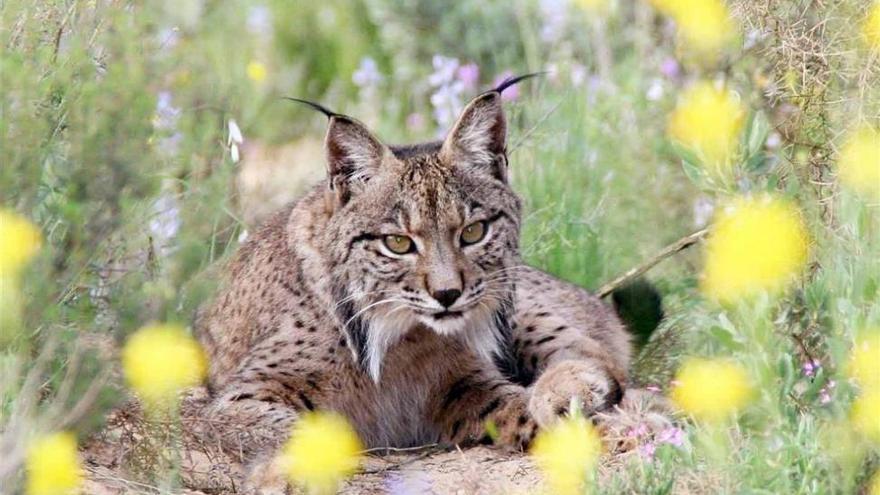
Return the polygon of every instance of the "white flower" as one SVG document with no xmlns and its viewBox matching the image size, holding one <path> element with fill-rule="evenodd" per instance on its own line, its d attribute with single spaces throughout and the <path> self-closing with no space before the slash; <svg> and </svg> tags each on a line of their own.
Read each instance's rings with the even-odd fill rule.
<svg viewBox="0 0 880 495">
<path fill-rule="evenodd" d="M 654 78 L 651 82 L 649 87 L 646 93 L 646 98 L 650 101 L 657 101 L 661 99 L 664 93 L 663 82 L 658 78 Z"/>
<path fill-rule="evenodd" d="M 233 163 L 238 163 L 240 159 L 239 147 L 243 142 L 243 137 L 241 131 L 234 119 L 230 119 L 228 123 L 228 129 L 229 133 L 227 141 L 227 146 L 229 147 L 231 159 Z"/>
</svg>

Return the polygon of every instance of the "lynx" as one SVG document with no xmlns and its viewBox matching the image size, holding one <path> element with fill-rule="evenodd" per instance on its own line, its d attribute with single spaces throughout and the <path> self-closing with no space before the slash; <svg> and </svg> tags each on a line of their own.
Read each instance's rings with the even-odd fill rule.
<svg viewBox="0 0 880 495">
<path fill-rule="evenodd" d="M 575 402 L 589 415 L 617 404 L 626 386 L 631 340 L 612 309 L 587 291 L 524 264 L 519 253 L 522 202 L 510 185 L 501 92 L 519 77 L 471 100 L 443 141 L 393 147 L 380 142 L 361 122 L 311 103 L 330 117 L 326 138 L 327 178 L 299 200 L 273 215 L 243 246 L 231 262 L 228 278 L 213 302 L 200 313 L 195 328 L 210 357 L 210 403 L 205 416 L 246 427 L 221 439 L 234 450 L 250 454 L 270 451 L 286 438 L 298 417 L 306 411 L 329 410 L 347 417 L 367 447 L 492 443 L 524 449 L 540 428 L 551 424 Z"/>
</svg>

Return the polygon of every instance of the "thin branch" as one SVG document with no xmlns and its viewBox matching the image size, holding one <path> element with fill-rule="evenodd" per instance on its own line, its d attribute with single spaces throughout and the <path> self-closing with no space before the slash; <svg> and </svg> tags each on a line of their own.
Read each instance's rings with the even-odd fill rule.
<svg viewBox="0 0 880 495">
<path fill-rule="evenodd" d="M 602 298 L 607 296 L 617 289 L 643 274 L 665 259 L 687 248 L 703 239 L 708 234 L 708 229 L 703 229 L 684 237 L 667 246 L 650 258 L 607 283 L 603 285 L 596 291 L 596 295 Z"/>
</svg>

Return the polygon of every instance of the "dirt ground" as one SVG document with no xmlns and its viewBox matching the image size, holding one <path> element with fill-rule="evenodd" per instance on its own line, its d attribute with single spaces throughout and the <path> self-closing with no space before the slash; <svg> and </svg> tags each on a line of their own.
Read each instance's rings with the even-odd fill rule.
<svg viewBox="0 0 880 495">
<path fill-rule="evenodd" d="M 84 494 L 111 495 L 134 493 L 163 493 L 162 483 L 150 479 L 150 473 L 167 471 L 161 467 L 179 464 L 181 481 L 190 495 L 210 495 L 252 493 L 241 481 L 251 474 L 237 456 L 224 452 L 205 442 L 203 436 L 196 439 L 192 434 L 197 430 L 204 433 L 204 421 L 198 417 L 198 406 L 208 397 L 203 389 L 192 392 L 184 401 L 180 420 L 145 419 L 134 401 L 109 416 L 107 428 L 85 445 L 84 454 L 88 477 Z M 341 488 L 341 494 L 460 494 L 464 495 L 529 494 L 542 492 L 541 475 L 526 454 L 493 447 L 456 448 L 452 447 L 427 446 L 420 448 L 366 453 L 360 471 Z M 602 433 L 606 451 L 599 470 L 605 477 L 621 466 L 628 456 L 638 455 L 638 444 L 651 441 L 655 434 L 671 426 L 667 406 L 660 395 L 641 390 L 630 390 L 616 410 L 596 417 L 596 423 Z M 258 486 L 258 493 L 284 493 L 273 486 Z M 182 425 L 182 430 L 174 428 L 176 423 Z M 300 493 L 293 488 L 287 493 Z"/>
</svg>

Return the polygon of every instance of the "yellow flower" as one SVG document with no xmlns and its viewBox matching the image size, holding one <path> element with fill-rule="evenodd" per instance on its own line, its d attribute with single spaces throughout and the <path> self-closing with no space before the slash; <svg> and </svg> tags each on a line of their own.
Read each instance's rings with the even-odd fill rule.
<svg viewBox="0 0 880 495">
<path fill-rule="evenodd" d="M 338 414 L 326 412 L 304 414 L 296 423 L 291 436 L 281 452 L 280 464 L 291 480 L 304 486 L 313 493 L 335 493 L 339 483 L 357 470 L 362 445 L 356 433 L 347 420 Z"/>
<path fill-rule="evenodd" d="M 39 229 L 28 220 L 9 210 L 0 209 L 0 276 L 16 276 L 20 270 L 37 252 L 41 245 L 41 234 Z"/>
<path fill-rule="evenodd" d="M 850 415 L 850 419 L 855 429 L 870 440 L 876 443 L 880 443 L 880 390 L 873 389 L 863 392 L 853 403 Z"/>
<path fill-rule="evenodd" d="M 862 390 L 880 390 L 880 328 L 867 331 L 865 335 L 857 340 L 847 364 L 846 368 L 847 374 L 857 382 Z"/>
<path fill-rule="evenodd" d="M 803 269 L 807 259 L 808 245 L 806 228 L 798 211 L 788 202 L 766 195 L 752 198 L 739 198 L 716 215 L 705 248 L 705 264 L 701 282 L 702 290 L 711 298 L 724 303 L 728 303 L 751 296 L 761 291 L 776 292 L 785 288 Z"/>
<path fill-rule="evenodd" d="M 720 0 L 652 0 L 651 3 L 659 10 L 673 19 L 677 23 L 679 41 L 683 48 L 705 58 L 714 58 L 733 38 L 736 32 L 736 28 L 726 4 Z"/>
<path fill-rule="evenodd" d="M 671 393 L 671 398 L 678 407 L 700 420 L 713 421 L 721 420 L 741 409 L 751 400 L 752 388 L 745 370 L 740 366 L 727 360 L 691 358 L 686 360 L 679 370 L 676 377 L 677 384 Z"/>
<path fill-rule="evenodd" d="M 27 450 L 25 468 L 27 474 L 26 487 L 26 495 L 65 495 L 77 493 L 82 479 L 82 474 L 77 451 L 77 444 L 74 435 L 70 433 L 56 433 L 37 438 L 30 443 Z"/>
<path fill-rule="evenodd" d="M 870 482 L 868 486 L 868 492 L 867 490 L 868 495 L 880 495 L 880 470 L 878 470 L 872 477 Z"/>
<path fill-rule="evenodd" d="M 247 64 L 246 71 L 248 78 L 257 83 L 261 83 L 265 80 L 267 75 L 267 71 L 266 66 L 262 63 L 258 61 L 252 61 Z"/>
<path fill-rule="evenodd" d="M 862 33 L 869 45 L 875 48 L 880 48 L 880 1 L 875 1 L 873 5 L 869 10 L 862 24 Z"/>
<path fill-rule="evenodd" d="M 601 452 L 601 443 L 598 435 L 590 422 L 583 417 L 575 416 L 563 419 L 553 426 L 539 433 L 531 449 L 531 455 L 544 474 L 546 482 L 550 485 L 553 493 L 563 495 L 584 493 L 584 484 L 591 475 Z"/>
<path fill-rule="evenodd" d="M 746 112 L 737 95 L 725 88 L 717 88 L 707 81 L 694 85 L 685 92 L 669 119 L 668 132 L 672 139 L 679 142 L 697 155 L 710 170 L 719 173 L 726 172 L 732 164 L 737 150 Z"/>
<path fill-rule="evenodd" d="M 841 148 L 838 159 L 838 176 L 842 184 L 864 195 L 880 199 L 880 133 L 879 129 L 863 126 L 850 133 Z"/>
<path fill-rule="evenodd" d="M 159 324 L 144 327 L 136 332 L 129 338 L 122 351 L 122 364 L 128 384 L 145 402 L 149 407 L 172 405 L 180 390 L 197 385 L 204 380 L 207 370 L 207 360 L 200 346 L 181 326 Z"/>
</svg>

